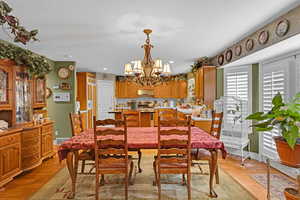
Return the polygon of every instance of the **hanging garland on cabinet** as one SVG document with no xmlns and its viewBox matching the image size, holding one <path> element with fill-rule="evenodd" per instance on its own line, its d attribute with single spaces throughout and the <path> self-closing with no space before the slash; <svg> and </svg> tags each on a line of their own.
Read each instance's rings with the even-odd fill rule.
<svg viewBox="0 0 300 200">
<path fill-rule="evenodd" d="M 0 59 L 9 59 L 15 61 L 17 65 L 20 65 L 28 67 L 28 70 L 31 75 L 39 77 L 43 76 L 51 71 L 51 65 L 47 58 L 43 56 L 35 54 L 34 53 L 30 51 L 10 44 L 2 43 L 0 41 Z"/>
</svg>

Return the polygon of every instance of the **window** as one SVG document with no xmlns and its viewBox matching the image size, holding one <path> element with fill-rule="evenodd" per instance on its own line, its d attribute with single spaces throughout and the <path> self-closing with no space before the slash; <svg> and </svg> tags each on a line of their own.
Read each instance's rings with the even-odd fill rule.
<svg viewBox="0 0 300 200">
<path fill-rule="evenodd" d="M 260 81 L 261 89 L 261 109 L 263 112 L 267 112 L 271 110 L 272 106 L 272 99 L 278 92 L 282 94 L 284 100 L 289 99 L 289 74 L 291 63 L 290 64 L 291 59 L 287 58 L 282 60 L 266 64 L 262 64 L 261 77 L 261 83 Z M 260 151 L 263 155 L 271 158 L 275 158 L 278 156 L 277 153 L 275 142 L 273 139 L 274 136 L 280 135 L 280 129 L 275 128 L 271 131 L 266 131 L 261 134 L 261 147 Z"/>
<path fill-rule="evenodd" d="M 232 98 L 226 98 L 228 97 L 232 97 L 236 98 L 241 101 L 242 110 L 242 118 L 245 119 L 251 109 L 251 88 L 252 83 L 251 78 L 251 66 L 239 66 L 241 67 L 225 68 L 224 73 L 224 93 L 227 102 L 225 102 L 226 112 L 224 112 L 224 129 L 231 130 L 234 124 L 234 119 L 235 115 L 230 110 L 236 110 L 237 101 Z M 245 130 L 249 129 L 247 123 L 243 123 L 244 129 Z M 234 129 L 241 130 L 242 126 L 236 126 L 235 124 Z"/>
</svg>

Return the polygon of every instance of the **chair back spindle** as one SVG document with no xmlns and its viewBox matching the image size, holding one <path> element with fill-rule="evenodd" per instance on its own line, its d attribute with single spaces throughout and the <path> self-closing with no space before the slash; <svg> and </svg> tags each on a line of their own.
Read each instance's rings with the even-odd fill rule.
<svg viewBox="0 0 300 200">
<path fill-rule="evenodd" d="M 219 113 L 217 113 L 214 111 L 212 111 L 212 121 L 210 133 L 212 136 L 218 139 L 220 139 L 221 131 L 223 116 L 223 112 Z"/>
</svg>

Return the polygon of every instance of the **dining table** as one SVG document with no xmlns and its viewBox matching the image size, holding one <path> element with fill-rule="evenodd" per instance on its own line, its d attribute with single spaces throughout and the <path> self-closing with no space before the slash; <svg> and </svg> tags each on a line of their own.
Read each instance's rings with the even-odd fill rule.
<svg viewBox="0 0 300 200">
<path fill-rule="evenodd" d="M 76 183 L 78 164 L 78 152 L 81 150 L 93 150 L 95 146 L 94 143 L 94 129 L 87 129 L 81 133 L 68 139 L 58 146 L 58 154 L 60 161 L 66 160 L 67 167 L 71 180 L 72 185 L 71 186 L 72 189 L 68 198 L 74 198 L 75 196 Z M 191 149 L 207 149 L 211 154 L 211 162 L 212 166 L 210 170 L 209 187 L 209 196 L 216 199 L 217 195 L 214 189 L 214 178 L 218 164 L 218 152 L 220 151 L 222 154 L 222 158 L 225 159 L 227 154 L 224 145 L 222 141 L 217 139 L 198 127 L 191 127 Z M 127 127 L 127 140 L 129 149 L 157 149 L 158 145 L 158 127 Z M 180 136 L 175 136 L 170 135 L 171 139 L 175 139 Z M 171 129 L 175 127 L 165 127 L 162 129 Z M 186 127 L 177 127 L 177 129 L 186 129 Z M 118 130 L 118 127 L 114 128 Z"/>
</svg>

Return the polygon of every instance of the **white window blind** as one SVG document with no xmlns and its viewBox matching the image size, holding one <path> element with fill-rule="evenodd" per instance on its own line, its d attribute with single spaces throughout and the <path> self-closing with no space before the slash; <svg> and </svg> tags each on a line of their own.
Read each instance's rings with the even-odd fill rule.
<svg viewBox="0 0 300 200">
<path fill-rule="evenodd" d="M 262 65 L 261 82 L 261 106 L 263 112 L 267 112 L 271 110 L 272 106 L 272 99 L 278 92 L 282 94 L 283 100 L 285 100 L 288 94 L 288 80 L 289 74 L 288 74 L 290 66 L 289 59 L 285 59 L 271 63 Z M 262 144 L 261 148 L 263 156 L 266 156 L 272 158 L 277 158 L 277 152 L 275 142 L 272 137 L 280 135 L 279 129 L 275 128 L 271 131 L 267 131 L 263 132 L 262 137 Z"/>
<path fill-rule="evenodd" d="M 250 73 L 251 68 L 248 66 L 240 66 L 242 67 L 237 67 L 226 69 L 225 67 L 224 76 L 224 83 L 225 87 L 224 88 L 224 92 L 225 96 L 230 97 L 234 97 L 240 100 L 243 100 L 242 111 L 242 115 L 243 119 L 246 117 L 250 109 L 251 97 L 251 75 L 250 77 L 251 71 Z M 236 105 L 237 101 L 233 100 L 235 99 L 228 98 L 226 104 L 226 111 L 224 114 L 224 129 L 228 129 L 230 130 L 233 126 L 234 121 L 233 120 L 235 116 L 235 115 L 229 112 L 229 111 L 234 110 L 236 110 Z M 241 127 L 234 126 L 238 129 L 240 130 Z"/>
</svg>

